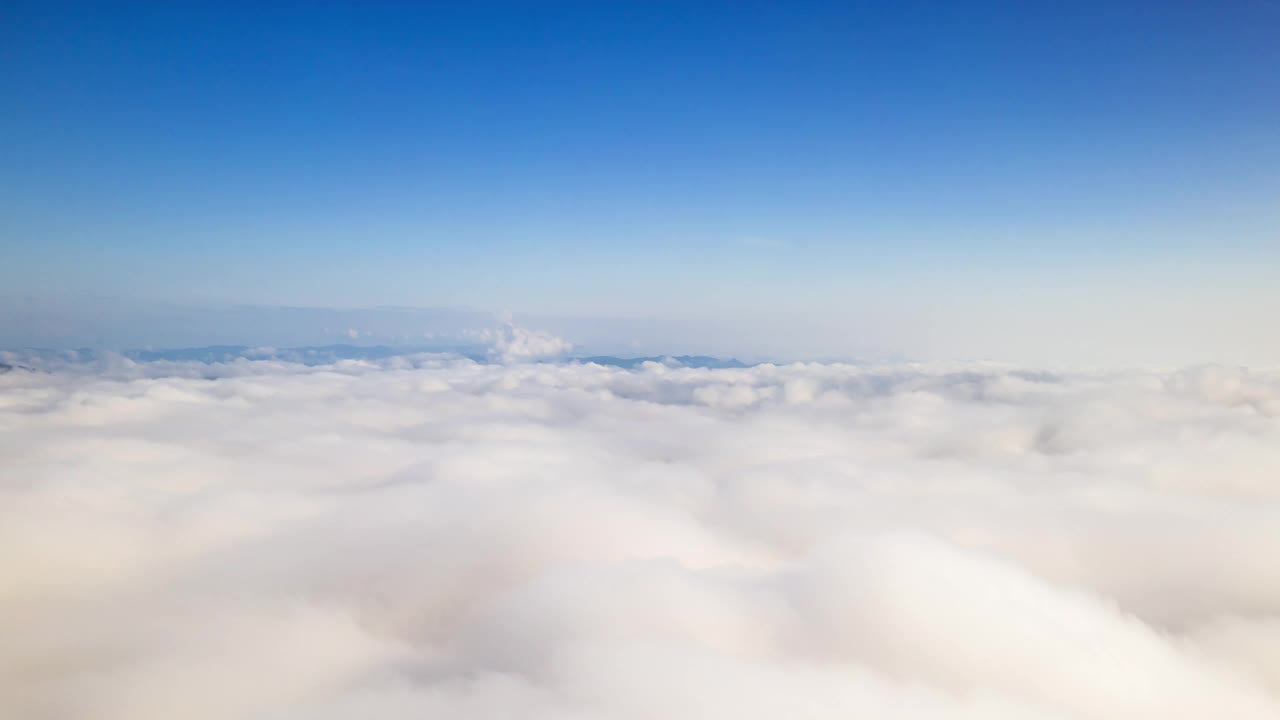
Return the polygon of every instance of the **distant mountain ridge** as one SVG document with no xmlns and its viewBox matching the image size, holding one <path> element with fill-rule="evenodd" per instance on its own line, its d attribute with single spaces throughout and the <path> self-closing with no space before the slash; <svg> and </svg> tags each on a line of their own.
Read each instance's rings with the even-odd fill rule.
<svg viewBox="0 0 1280 720">
<path fill-rule="evenodd" d="M 5 353 L 1 371 L 23 366 L 13 361 L 90 362 L 112 356 L 123 357 L 138 363 L 161 362 L 195 362 L 207 364 L 227 363 L 242 360 L 269 360 L 298 363 L 310 366 L 324 365 L 346 360 L 381 360 L 399 356 L 427 353 L 451 354 L 482 363 L 494 362 L 489 348 L 482 346 L 422 346 L 402 347 L 336 344 L 332 345 L 280 348 L 254 347 L 243 345 L 218 345 L 184 348 L 154 349 L 135 349 L 113 352 L 84 348 L 73 350 L 30 349 Z M 726 359 L 702 355 L 673 355 L 630 357 L 597 355 L 562 357 L 557 362 L 588 363 L 634 370 L 648 361 L 676 367 L 720 369 L 746 368 L 752 366 L 733 358 Z"/>
<path fill-rule="evenodd" d="M 573 358 L 568 360 L 586 363 L 591 363 L 628 369 L 634 369 L 647 362 L 651 362 L 692 368 L 729 369 L 746 368 L 752 366 L 734 358 L 724 359 L 711 356 L 693 355 L 678 355 L 676 356 L 649 356 L 629 358 L 610 356 L 596 356 Z"/>
</svg>

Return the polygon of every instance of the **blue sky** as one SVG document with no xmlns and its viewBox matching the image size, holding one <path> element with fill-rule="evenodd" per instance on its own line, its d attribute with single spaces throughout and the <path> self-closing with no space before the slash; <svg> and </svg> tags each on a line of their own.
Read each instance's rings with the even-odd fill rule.
<svg viewBox="0 0 1280 720">
<path fill-rule="evenodd" d="M 101 302 L 364 308 L 389 305 L 509 311 L 584 334 L 610 317 L 656 329 L 640 338 L 620 330 L 584 340 L 649 350 L 821 355 L 887 354 L 1022 357 L 1010 334 L 1032 347 L 1133 344 L 1133 360 L 1213 359 L 1280 362 L 1280 342 L 1259 345 L 1257 324 L 1280 308 L 1280 4 L 1245 0 L 1229 3 L 659 3 L 6 3 L 0 18 L 0 275 L 1 293 L 39 308 Z"/>
</svg>

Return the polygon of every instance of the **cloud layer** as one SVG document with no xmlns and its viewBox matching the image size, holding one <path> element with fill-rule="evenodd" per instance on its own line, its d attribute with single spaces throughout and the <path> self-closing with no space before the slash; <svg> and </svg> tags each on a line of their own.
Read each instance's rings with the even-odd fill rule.
<svg viewBox="0 0 1280 720">
<path fill-rule="evenodd" d="M 492 365 L 427 355 L 312 367 L 270 360 L 213 364 L 124 361 L 0 375 L 0 716 L 62 720 L 427 718 L 1138 718 L 1280 718 L 1280 410 L 1280 374 L 1210 367 L 1176 372 L 1041 373 L 986 366 L 859 367 L 805 364 L 730 370 L 680 369 L 651 364 L 634 371 L 579 364 Z M 540 338 L 511 338 L 509 350 L 547 349 Z"/>
</svg>

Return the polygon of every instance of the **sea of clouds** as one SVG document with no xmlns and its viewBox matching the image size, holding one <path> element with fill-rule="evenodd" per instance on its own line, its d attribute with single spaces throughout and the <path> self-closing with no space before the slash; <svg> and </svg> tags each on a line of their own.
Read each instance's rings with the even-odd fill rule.
<svg viewBox="0 0 1280 720">
<path fill-rule="evenodd" d="M 284 720 L 470 718 L 1266 719 L 1280 718 L 1280 373 L 1211 367 L 1185 370 L 1047 373 L 984 365 L 863 367 L 814 363 L 712 371 L 649 363 L 634 371 L 587 364 L 488 364 L 447 356 L 423 355 L 312 366 L 266 359 L 222 363 L 99 361 L 0 372 L 0 717 L 39 720 Z M 543 338 L 511 336 L 499 355 L 552 351 Z"/>
</svg>

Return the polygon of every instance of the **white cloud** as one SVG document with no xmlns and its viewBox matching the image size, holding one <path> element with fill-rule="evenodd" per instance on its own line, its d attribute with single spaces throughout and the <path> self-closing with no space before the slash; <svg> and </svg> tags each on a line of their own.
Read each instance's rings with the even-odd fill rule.
<svg viewBox="0 0 1280 720">
<path fill-rule="evenodd" d="M 532 330 L 517 326 L 508 321 L 502 327 L 495 329 L 489 328 L 469 334 L 482 343 L 490 346 L 490 356 L 495 360 L 506 363 L 553 359 L 564 355 L 573 350 L 573 344 L 546 331 Z"/>
<path fill-rule="evenodd" d="M 810 364 L 707 371 L 649 364 L 633 372 L 591 365 L 482 365 L 439 355 L 309 367 L 265 359 L 218 364 L 102 362 L 0 374 L 0 717 L 114 720 L 157 718 L 672 718 L 1272 718 L 1280 716 L 1276 645 L 1280 632 L 1280 374 L 1218 368 L 1165 372 L 1036 373 L 983 365 L 859 367 Z M 497 353 L 511 360 L 561 352 L 553 340 L 510 328 Z"/>
</svg>

